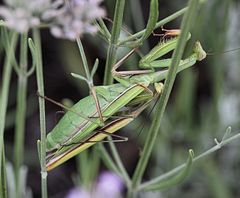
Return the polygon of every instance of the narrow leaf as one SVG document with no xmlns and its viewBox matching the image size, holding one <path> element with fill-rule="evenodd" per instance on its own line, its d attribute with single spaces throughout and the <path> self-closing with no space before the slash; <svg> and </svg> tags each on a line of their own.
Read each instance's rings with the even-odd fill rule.
<svg viewBox="0 0 240 198">
<path fill-rule="evenodd" d="M 100 60 L 96 59 L 92 70 L 91 73 L 91 79 L 93 82 L 93 77 L 95 74 L 98 68 L 99 61 Z"/>
<path fill-rule="evenodd" d="M 182 171 L 175 175 L 169 178 L 164 179 L 166 180 L 160 181 L 160 182 L 146 187 L 144 190 L 160 190 L 169 188 L 176 185 L 180 183 L 189 175 L 192 165 L 194 154 L 193 150 L 190 149 L 188 159 L 186 163 L 186 166 Z"/>
<path fill-rule="evenodd" d="M 152 33 L 156 26 L 156 25 L 158 18 L 159 13 L 158 10 L 158 0 L 151 0 L 150 5 L 149 16 L 147 24 L 144 32 L 141 38 L 135 41 L 131 41 L 127 43 L 127 46 L 133 48 L 135 48 L 143 44 L 144 40 L 146 40 Z"/>
<path fill-rule="evenodd" d="M 104 22 L 100 17 L 97 21 L 99 23 L 97 23 L 101 33 L 104 37 L 105 39 L 109 41 L 111 37 L 111 35 L 107 27 Z"/>
<path fill-rule="evenodd" d="M 39 160 L 41 163 L 41 141 L 39 140 L 37 140 L 37 148 Z"/>
<path fill-rule="evenodd" d="M 156 25 L 158 18 L 159 13 L 158 12 L 158 0 L 151 0 L 150 4 L 150 8 L 148 22 L 146 28 L 146 29 L 140 40 L 142 41 L 140 42 L 142 42 L 148 38 L 152 33 Z"/>
<path fill-rule="evenodd" d="M 32 64 L 31 68 L 27 71 L 26 75 L 28 76 L 32 75 L 35 70 L 36 64 L 36 57 L 37 59 L 36 52 L 36 48 L 34 44 L 32 39 L 30 37 L 28 40 L 28 44 L 32 57 Z"/>
<path fill-rule="evenodd" d="M 84 81 L 87 82 L 88 85 L 89 83 L 88 79 L 87 79 L 81 75 L 73 73 L 70 74 L 73 76 L 73 77 Z"/>
</svg>

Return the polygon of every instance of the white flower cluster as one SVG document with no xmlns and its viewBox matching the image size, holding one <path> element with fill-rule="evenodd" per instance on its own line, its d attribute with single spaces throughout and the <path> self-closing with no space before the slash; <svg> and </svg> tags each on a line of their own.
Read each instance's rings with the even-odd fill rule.
<svg viewBox="0 0 240 198">
<path fill-rule="evenodd" d="M 100 18 L 105 16 L 105 10 L 99 6 L 103 0 L 54 0 L 56 1 L 46 0 L 5 0 L 6 6 L 0 6 L 0 18 L 4 19 L 5 23 L 9 28 L 14 29 L 20 33 L 27 32 L 31 28 L 38 26 L 42 23 L 49 25 L 51 33 L 56 37 L 65 38 L 73 40 L 79 37 L 84 33 L 97 33 L 97 27 L 93 23 L 95 19 Z"/>
<path fill-rule="evenodd" d="M 52 34 L 57 37 L 63 38 L 67 38 L 73 40 L 79 37 L 84 33 L 97 33 L 97 27 L 93 23 L 95 19 L 100 18 L 105 16 L 105 12 L 99 5 L 102 0 L 71 0 L 66 3 L 58 1 L 57 8 L 55 4 L 53 8 L 47 11 L 43 14 L 43 19 L 53 21 L 50 29 Z"/>
<path fill-rule="evenodd" d="M 44 11 L 49 5 L 50 7 L 50 1 L 48 0 L 38 0 L 34 1 L 30 0 L 5 0 L 5 2 L 6 6 L 0 6 L 0 18 L 2 18 L 5 22 L 6 26 L 17 31 L 18 32 L 22 33 L 26 32 L 30 29 L 28 28 L 39 26 L 41 21 L 39 17 L 40 13 Z"/>
</svg>

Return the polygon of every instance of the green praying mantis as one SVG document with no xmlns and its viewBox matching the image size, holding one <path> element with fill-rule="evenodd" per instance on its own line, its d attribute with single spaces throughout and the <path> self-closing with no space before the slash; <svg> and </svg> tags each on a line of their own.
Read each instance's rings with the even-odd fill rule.
<svg viewBox="0 0 240 198">
<path fill-rule="evenodd" d="M 115 132 L 125 126 L 136 118 L 152 101 L 159 97 L 160 94 L 163 87 L 161 81 L 166 78 L 171 59 L 167 59 L 157 60 L 162 56 L 175 49 L 178 40 L 178 36 L 160 43 L 156 46 L 145 56 L 139 61 L 139 67 L 147 70 L 123 71 L 117 71 L 117 70 L 124 60 L 134 52 L 134 49 L 130 52 L 112 68 L 112 74 L 114 78 L 118 83 L 107 86 L 95 86 L 98 103 L 98 107 L 101 112 L 101 118 L 100 118 L 95 99 L 92 95 L 90 95 L 82 99 L 72 107 L 66 109 L 68 110 L 65 114 L 53 129 L 47 136 L 47 171 L 51 170 L 86 149 L 110 135 L 117 138 L 117 141 L 126 141 L 127 138 L 112 134 Z M 202 48 L 200 42 L 196 42 L 191 55 L 185 59 L 181 60 L 177 70 L 179 72 L 194 65 L 196 61 L 200 61 L 206 57 L 206 53 Z M 157 71 L 153 68 L 162 68 L 162 70 Z M 191 36 L 189 32 L 188 40 Z"/>
</svg>

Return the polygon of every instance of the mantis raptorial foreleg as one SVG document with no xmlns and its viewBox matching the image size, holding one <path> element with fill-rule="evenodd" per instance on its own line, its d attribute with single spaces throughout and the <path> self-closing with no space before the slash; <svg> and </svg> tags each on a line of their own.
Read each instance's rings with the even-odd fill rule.
<svg viewBox="0 0 240 198">
<path fill-rule="evenodd" d="M 143 70 L 123 71 L 117 71 L 117 70 L 125 60 L 126 59 L 134 53 L 135 49 L 132 50 L 119 61 L 112 69 L 112 73 L 114 78 L 118 81 L 122 83 L 122 78 L 124 78 L 124 76 L 131 76 L 136 75 L 146 74 L 154 72 L 154 68 L 165 68 L 170 66 L 171 59 L 166 59 L 158 60 L 159 58 L 173 50 L 176 46 L 178 39 L 177 37 L 171 39 L 164 42 L 161 42 L 152 49 L 147 55 L 143 56 L 139 62 L 139 67 L 145 69 L 149 69 L 147 70 Z M 201 49 L 201 53 L 203 53 L 203 51 L 199 43 L 199 52 Z M 188 40 L 191 36 L 189 32 Z"/>
</svg>

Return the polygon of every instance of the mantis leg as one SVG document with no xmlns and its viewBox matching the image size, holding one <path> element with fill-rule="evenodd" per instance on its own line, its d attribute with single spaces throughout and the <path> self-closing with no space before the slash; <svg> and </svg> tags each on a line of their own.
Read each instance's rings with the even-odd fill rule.
<svg viewBox="0 0 240 198">
<path fill-rule="evenodd" d="M 136 50 L 136 48 L 132 50 L 126 55 L 117 63 L 113 66 L 112 71 L 113 76 L 119 78 L 126 76 L 137 75 L 152 73 L 154 71 L 153 68 L 157 67 L 164 68 L 169 66 L 170 64 L 171 59 L 156 60 L 166 54 L 174 49 L 175 49 L 178 39 L 177 37 L 164 42 L 161 42 L 157 45 L 146 55 L 139 61 L 139 67 L 143 69 L 149 69 L 147 70 L 143 70 L 123 71 L 117 71 L 118 68 L 122 65 L 125 60 L 133 54 Z M 191 36 L 190 33 L 188 38 L 189 40 Z"/>
<path fill-rule="evenodd" d="M 167 64 L 164 64 L 165 60 L 157 60 L 161 57 L 165 55 L 171 51 L 175 49 L 176 45 L 177 45 L 178 37 L 174 37 L 174 38 L 161 42 L 155 46 L 152 50 L 139 61 L 139 67 L 144 69 L 149 68 L 153 69 L 153 67 L 157 67 L 161 68 L 162 67 L 166 67 Z M 188 40 L 190 39 L 191 35 L 189 32 Z M 163 35 L 167 36 L 167 32 Z M 168 63 L 170 59 L 167 59 L 167 61 Z"/>
<path fill-rule="evenodd" d="M 136 50 L 136 48 L 133 49 L 121 59 L 113 66 L 112 71 L 113 76 L 126 76 L 140 74 L 145 74 L 151 72 L 151 70 L 140 70 L 124 71 L 117 71 L 118 68 L 124 63 L 126 59 L 130 57 Z"/>
<path fill-rule="evenodd" d="M 179 36 L 181 32 L 181 30 L 179 29 L 166 29 L 162 27 L 164 26 L 161 26 L 161 30 L 165 33 L 157 34 L 159 33 L 154 33 L 153 31 L 153 36 L 162 36 L 163 40 L 165 37 L 172 37 Z"/>
</svg>

